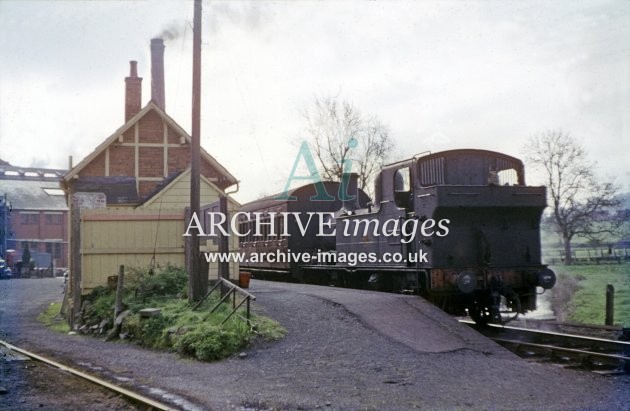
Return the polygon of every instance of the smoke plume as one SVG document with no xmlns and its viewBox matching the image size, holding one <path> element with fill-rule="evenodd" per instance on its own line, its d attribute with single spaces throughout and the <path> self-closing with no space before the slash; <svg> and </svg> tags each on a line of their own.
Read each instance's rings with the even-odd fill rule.
<svg viewBox="0 0 630 411">
<path fill-rule="evenodd" d="M 161 38 L 165 41 L 169 41 L 174 40 L 178 38 L 183 35 L 184 31 L 184 23 L 179 23 L 173 22 L 161 29 L 160 33 L 155 36 L 157 38 Z"/>
</svg>

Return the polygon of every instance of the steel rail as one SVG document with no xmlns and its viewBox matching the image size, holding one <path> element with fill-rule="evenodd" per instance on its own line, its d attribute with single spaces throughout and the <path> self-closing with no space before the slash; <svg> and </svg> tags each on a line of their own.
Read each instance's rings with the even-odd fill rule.
<svg viewBox="0 0 630 411">
<path fill-rule="evenodd" d="M 630 356 L 597 352 L 579 349 L 557 346 L 553 345 L 528 342 L 515 339 L 492 338 L 492 340 L 500 343 L 511 344 L 528 347 L 546 349 L 555 352 L 562 352 L 583 355 L 583 356 L 599 358 L 608 360 L 623 361 L 630 361 Z"/>
<path fill-rule="evenodd" d="M 630 342 L 620 341 L 588 336 L 562 333 L 542 330 L 535 330 L 518 327 L 490 324 L 483 330 L 478 327 L 473 327 L 492 340 L 501 344 L 510 344 L 519 347 L 530 347 L 536 349 L 542 349 L 552 352 L 565 353 L 591 359 L 599 359 L 609 364 L 618 366 L 628 372 L 628 365 L 630 361 Z M 554 339 L 554 343 L 546 343 L 534 342 L 518 338 L 519 335 L 529 339 L 536 338 L 544 340 Z M 610 352 L 604 352 L 593 351 L 589 349 L 574 348 L 570 345 L 583 346 L 593 346 Z M 474 326 L 474 322 L 467 320 L 458 320 L 463 323 Z M 515 334 L 514 338 L 499 334 Z"/>
<path fill-rule="evenodd" d="M 150 406 L 153 409 L 168 411 L 177 409 L 165 404 L 111 383 L 99 378 L 84 372 L 57 362 L 29 351 L 22 349 L 3 340 L 0 340 L 0 344 L 10 350 L 18 353 L 37 361 L 47 364 L 51 366 L 108 389 L 140 403 Z"/>
<path fill-rule="evenodd" d="M 609 347 L 613 350 L 617 350 L 621 352 L 630 352 L 630 342 L 602 338 L 589 336 L 563 333 L 551 331 L 526 328 L 494 324 L 488 324 L 486 328 L 500 332 L 506 331 L 510 332 L 519 333 L 532 336 L 541 337 L 554 338 L 564 340 L 570 340 L 585 343 L 597 344 Z M 459 322 L 474 326 L 476 326 L 474 322 L 470 320 L 460 319 Z M 478 327 L 473 328 L 478 329 Z"/>
</svg>

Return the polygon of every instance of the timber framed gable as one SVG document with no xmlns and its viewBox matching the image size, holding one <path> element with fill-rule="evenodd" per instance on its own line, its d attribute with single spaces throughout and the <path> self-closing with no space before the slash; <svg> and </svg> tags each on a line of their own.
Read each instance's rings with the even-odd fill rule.
<svg viewBox="0 0 630 411">
<path fill-rule="evenodd" d="M 151 100 L 147 105 L 108 138 L 63 177 L 67 186 L 73 186 L 73 181 L 86 177 L 134 177 L 139 200 L 151 193 L 166 179 L 175 174 L 183 173 L 189 166 L 191 138 L 174 120 Z M 233 176 L 202 148 L 201 153 L 201 175 L 222 191 L 238 182 Z"/>
</svg>

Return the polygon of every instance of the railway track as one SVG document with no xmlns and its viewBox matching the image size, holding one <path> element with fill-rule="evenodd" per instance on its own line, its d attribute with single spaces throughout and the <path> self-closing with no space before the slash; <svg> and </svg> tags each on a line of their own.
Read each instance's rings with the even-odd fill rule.
<svg viewBox="0 0 630 411">
<path fill-rule="evenodd" d="M 93 375 L 72 367 L 67 366 L 47 357 L 32 352 L 21 348 L 0 339 L 0 346 L 2 346 L 11 352 L 28 358 L 28 359 L 43 363 L 59 371 L 71 374 L 110 392 L 120 395 L 127 399 L 134 408 L 152 410 L 172 410 L 179 409 L 178 407 L 164 403 L 110 382 Z"/>
<path fill-rule="evenodd" d="M 555 332 L 529 329 L 517 327 L 494 325 L 480 327 L 470 320 L 458 320 L 466 324 L 522 357 L 544 361 L 550 361 L 561 364 L 566 367 L 585 369 L 604 375 L 611 375 L 630 374 L 630 342 Z"/>
</svg>

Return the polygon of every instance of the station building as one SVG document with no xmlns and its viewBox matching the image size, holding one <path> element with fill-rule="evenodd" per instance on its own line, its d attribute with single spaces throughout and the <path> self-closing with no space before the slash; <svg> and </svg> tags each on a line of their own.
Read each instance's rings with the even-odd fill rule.
<svg viewBox="0 0 630 411">
<path fill-rule="evenodd" d="M 70 260 L 71 294 L 75 300 L 98 285 L 106 285 L 108 277 L 117 274 L 119 266 L 138 267 L 172 264 L 185 266 L 185 211 L 190 201 L 190 179 L 191 137 L 165 110 L 163 53 L 165 48 L 161 39 L 153 39 L 151 43 L 151 71 L 152 75 L 151 100 L 142 108 L 141 82 L 135 61 L 130 62 L 130 74 L 125 80 L 124 124 L 63 176 L 62 185 L 66 192 L 70 213 Z M 221 196 L 228 197 L 228 209 L 233 212 L 240 205 L 228 195 L 238 188 L 238 180 L 202 147 L 200 161 L 201 205 L 216 203 Z M 217 275 L 217 266 L 209 268 L 209 278 Z M 201 242 L 211 249 L 218 241 L 205 241 Z M 238 272 L 238 267 L 234 265 L 229 268 L 231 273 Z"/>
</svg>

